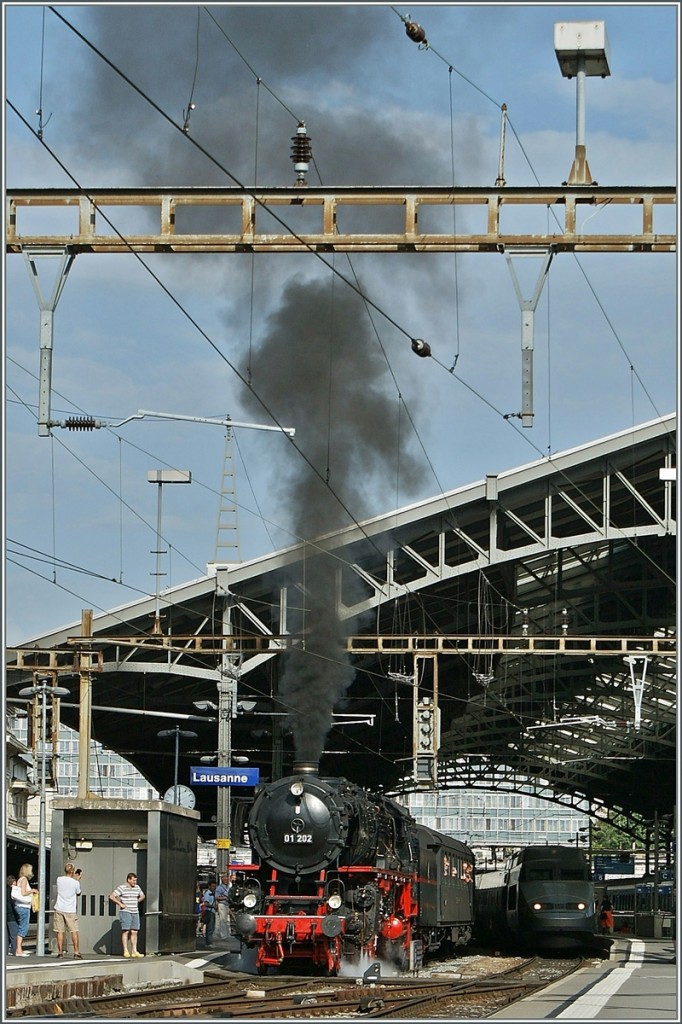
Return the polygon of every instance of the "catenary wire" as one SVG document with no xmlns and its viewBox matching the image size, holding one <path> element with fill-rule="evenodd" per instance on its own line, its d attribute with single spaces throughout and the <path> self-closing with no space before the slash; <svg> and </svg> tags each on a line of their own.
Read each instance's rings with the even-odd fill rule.
<svg viewBox="0 0 682 1024">
<path fill-rule="evenodd" d="M 441 366 L 442 366 L 442 365 L 441 364 Z M 445 367 L 445 369 L 446 369 L 446 368 Z"/>
<path fill-rule="evenodd" d="M 268 214 L 285 229 L 288 234 L 302 245 L 328 269 L 346 283 L 353 291 L 357 292 L 355 284 L 347 278 L 289 226 L 276 212 L 265 204 L 255 190 L 245 185 L 203 146 L 190 136 L 182 132 L 182 126 L 178 124 L 164 110 L 76 28 L 54 8 L 50 6 L 50 10 L 103 61 L 165 120 L 180 133 L 239 188 L 252 198 L 257 205 L 267 210 Z M 360 297 L 370 305 L 405 337 L 412 342 L 414 335 L 404 328 L 376 303 L 365 294 L 358 292 Z M 9 105 L 18 114 L 14 104 Z M 30 131 L 30 125 L 21 117 Z M 70 179 L 75 183 L 75 179 L 69 174 Z M 78 188 L 82 187 L 76 183 Z"/>
</svg>

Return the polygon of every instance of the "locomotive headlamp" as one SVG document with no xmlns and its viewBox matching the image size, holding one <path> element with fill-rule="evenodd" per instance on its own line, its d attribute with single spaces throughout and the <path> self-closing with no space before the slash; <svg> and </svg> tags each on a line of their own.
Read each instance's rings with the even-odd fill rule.
<svg viewBox="0 0 682 1024">
<path fill-rule="evenodd" d="M 303 783 L 300 780 L 293 783 L 290 788 L 290 792 L 295 796 L 298 797 L 302 795 L 304 791 Z"/>
<path fill-rule="evenodd" d="M 543 907 L 542 903 L 535 901 L 532 905 L 532 909 L 536 911 L 540 911 Z"/>
<path fill-rule="evenodd" d="M 328 898 L 327 903 L 331 910 L 335 910 L 339 909 L 342 903 L 342 897 L 338 894 L 333 894 Z"/>
<path fill-rule="evenodd" d="M 247 909 L 251 909 L 256 906 L 257 901 L 257 897 L 255 893 L 249 892 L 244 896 L 243 903 Z"/>
<path fill-rule="evenodd" d="M 587 908 L 587 904 L 583 902 L 578 902 L 577 907 L 578 910 L 582 911 L 586 909 Z"/>
</svg>

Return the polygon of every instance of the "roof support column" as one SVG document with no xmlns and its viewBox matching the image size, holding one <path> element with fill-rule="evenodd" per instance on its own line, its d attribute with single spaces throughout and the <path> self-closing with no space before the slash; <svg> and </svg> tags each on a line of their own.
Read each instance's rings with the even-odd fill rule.
<svg viewBox="0 0 682 1024">
<path fill-rule="evenodd" d="M 85 799 L 89 797 L 91 724 L 92 718 L 92 679 L 90 670 L 92 663 L 92 651 L 80 651 L 78 657 L 80 676 L 79 705 L 79 758 L 78 799 Z M 82 609 L 81 633 L 82 637 L 92 637 L 92 621 L 93 613 L 92 609 Z"/>
</svg>

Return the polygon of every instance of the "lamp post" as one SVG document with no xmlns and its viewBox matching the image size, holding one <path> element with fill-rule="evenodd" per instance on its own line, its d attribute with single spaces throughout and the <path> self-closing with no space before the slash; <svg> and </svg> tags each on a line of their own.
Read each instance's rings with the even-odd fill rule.
<svg viewBox="0 0 682 1024">
<path fill-rule="evenodd" d="M 587 843 L 589 852 L 590 838 L 590 826 L 583 826 L 578 828 L 575 838 L 575 844 L 577 848 L 581 848 L 581 844 Z"/>
<path fill-rule="evenodd" d="M 576 134 L 575 157 L 567 183 L 571 185 L 593 183 L 586 157 L 585 130 L 585 80 L 588 76 L 605 78 L 610 75 L 610 53 L 605 24 L 601 21 L 556 23 L 554 27 L 554 47 L 562 75 L 568 79 L 576 77 Z"/>
<path fill-rule="evenodd" d="M 47 704 L 48 694 L 53 699 L 70 694 L 69 690 L 52 684 L 50 677 L 38 679 L 34 686 L 21 689 L 18 694 L 23 697 L 30 697 L 40 701 L 40 750 L 41 754 L 39 820 L 38 884 L 40 895 L 40 903 L 38 913 L 36 947 L 36 955 L 43 956 L 45 952 L 46 880 L 46 744 L 47 722 Z"/>
<path fill-rule="evenodd" d="M 162 730 L 157 733 L 157 738 L 163 739 L 175 737 L 174 779 L 174 792 L 173 803 L 178 804 L 178 781 L 179 759 L 179 750 L 180 738 L 193 739 L 199 738 L 195 732 L 188 730 L 181 730 L 177 724 L 174 729 L 168 730 Z"/>
</svg>

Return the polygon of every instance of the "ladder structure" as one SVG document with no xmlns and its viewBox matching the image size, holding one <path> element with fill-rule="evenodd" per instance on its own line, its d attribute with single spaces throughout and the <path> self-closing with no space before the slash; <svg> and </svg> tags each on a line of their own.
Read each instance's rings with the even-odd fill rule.
<svg viewBox="0 0 682 1024">
<path fill-rule="evenodd" d="M 216 530 L 214 561 L 221 564 L 241 562 L 238 516 L 236 500 L 236 479 L 234 461 L 234 437 L 232 427 L 228 425 L 226 429 L 224 447 L 221 485 Z"/>
</svg>

